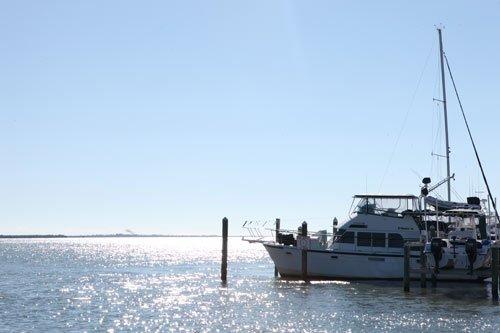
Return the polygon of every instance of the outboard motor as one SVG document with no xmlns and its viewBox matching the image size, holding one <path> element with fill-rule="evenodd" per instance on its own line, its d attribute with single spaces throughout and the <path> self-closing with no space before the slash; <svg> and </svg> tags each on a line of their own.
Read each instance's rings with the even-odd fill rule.
<svg viewBox="0 0 500 333">
<path fill-rule="evenodd" d="M 472 276 L 473 272 L 473 265 L 477 258 L 477 244 L 475 239 L 469 238 L 468 238 L 465 243 L 465 251 L 468 257 L 469 263 L 469 272 Z"/>
<path fill-rule="evenodd" d="M 431 241 L 431 252 L 434 258 L 435 264 L 434 271 L 436 274 L 439 273 L 439 263 L 442 258 L 442 247 L 446 246 L 446 243 L 440 238 L 433 238 Z"/>
</svg>

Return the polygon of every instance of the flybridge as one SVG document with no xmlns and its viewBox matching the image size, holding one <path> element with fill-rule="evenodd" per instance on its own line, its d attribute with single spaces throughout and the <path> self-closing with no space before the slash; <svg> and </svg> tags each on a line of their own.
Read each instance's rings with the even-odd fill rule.
<svg viewBox="0 0 500 333">
<path fill-rule="evenodd" d="M 413 195 L 376 195 L 364 194 L 362 195 L 355 195 L 350 211 L 357 214 L 368 214 L 397 217 L 403 217 L 404 213 L 418 210 L 419 206 L 419 198 Z M 353 211 L 352 208 L 356 201 L 357 201 Z"/>
</svg>

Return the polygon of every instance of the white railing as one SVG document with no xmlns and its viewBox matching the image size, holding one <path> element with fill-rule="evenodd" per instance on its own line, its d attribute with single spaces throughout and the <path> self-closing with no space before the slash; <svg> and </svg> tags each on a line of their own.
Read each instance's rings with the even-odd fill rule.
<svg viewBox="0 0 500 333">
<path fill-rule="evenodd" d="M 272 228 L 273 226 L 272 222 L 267 221 L 261 222 L 263 221 L 245 221 L 242 227 L 246 232 L 248 234 L 241 237 L 245 240 L 252 242 L 257 242 L 267 240 L 271 240 L 275 238 L 275 233 L 276 229 Z"/>
</svg>

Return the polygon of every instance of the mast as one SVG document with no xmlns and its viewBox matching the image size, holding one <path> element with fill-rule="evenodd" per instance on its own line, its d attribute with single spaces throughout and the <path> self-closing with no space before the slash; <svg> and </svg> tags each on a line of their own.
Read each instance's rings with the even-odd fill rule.
<svg viewBox="0 0 500 333">
<path fill-rule="evenodd" d="M 450 149 L 449 144 L 448 125 L 447 108 L 446 91 L 445 80 L 444 59 L 444 55 L 442 39 L 442 28 L 437 28 L 439 36 L 440 56 L 441 71 L 442 91 L 442 99 L 441 101 L 443 105 L 444 117 L 445 126 L 446 148 L 447 174 L 448 181 L 447 182 L 447 197 L 448 201 L 451 201 L 451 189 L 450 166 Z"/>
</svg>

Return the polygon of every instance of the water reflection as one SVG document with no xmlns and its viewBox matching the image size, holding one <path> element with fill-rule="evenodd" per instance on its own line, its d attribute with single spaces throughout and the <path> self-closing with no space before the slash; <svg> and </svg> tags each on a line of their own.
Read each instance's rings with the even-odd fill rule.
<svg viewBox="0 0 500 333">
<path fill-rule="evenodd" d="M 437 289 L 421 290 L 417 282 L 413 285 L 410 294 L 402 293 L 401 282 L 367 281 L 358 282 L 336 281 L 313 281 L 308 284 L 298 281 L 274 279 L 273 266 L 262 247 L 257 244 L 248 244 L 230 237 L 229 247 L 228 284 L 222 287 L 219 276 L 220 272 L 221 243 L 219 238 L 127 238 L 115 239 L 4 240 L 0 242 L 0 254 L 2 269 L 0 288 L 0 326 L 5 331 L 87 330 L 142 331 L 152 330 L 195 331 L 346 331 L 431 331 L 478 330 L 495 331 L 499 326 L 499 307 L 492 305 L 490 286 L 486 284 L 439 284 Z"/>
</svg>

